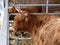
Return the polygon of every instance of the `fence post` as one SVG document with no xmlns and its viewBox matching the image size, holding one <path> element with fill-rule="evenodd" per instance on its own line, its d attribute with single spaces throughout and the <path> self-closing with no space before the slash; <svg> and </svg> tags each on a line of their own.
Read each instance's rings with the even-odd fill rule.
<svg viewBox="0 0 60 45">
<path fill-rule="evenodd" d="M 8 10 L 8 0 L 2 0 L 3 4 L 3 5 L 2 9 L 3 7 L 2 11 L 3 9 L 2 16 L 2 27 L 0 31 L 0 45 L 9 45 L 9 43 L 8 38 L 9 40 L 8 35 L 8 17 L 9 19 Z M 4 1 L 5 3 L 5 9 L 4 6 Z"/>
<path fill-rule="evenodd" d="M 46 13 L 48 13 L 48 4 L 49 0 L 46 0 Z"/>
</svg>

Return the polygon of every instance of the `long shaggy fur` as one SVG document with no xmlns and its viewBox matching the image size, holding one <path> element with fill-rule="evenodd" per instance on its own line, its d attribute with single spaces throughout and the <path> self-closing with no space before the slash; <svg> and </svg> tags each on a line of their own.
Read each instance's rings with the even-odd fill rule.
<svg viewBox="0 0 60 45">
<path fill-rule="evenodd" d="M 14 27 L 15 31 L 29 31 L 27 32 L 31 33 L 32 38 L 34 43 L 32 44 L 37 45 L 60 45 L 60 18 L 56 16 L 49 14 L 42 14 L 32 15 L 34 14 L 23 15 L 23 12 L 22 14 L 20 13 L 16 16 L 15 16 L 14 20 L 14 24 L 13 29 Z"/>
<path fill-rule="evenodd" d="M 41 14 L 42 10 L 42 7 L 40 6 L 24 6 L 26 7 L 21 7 L 21 10 L 28 11 L 30 12 L 28 13 L 39 13 L 40 12 Z"/>
</svg>

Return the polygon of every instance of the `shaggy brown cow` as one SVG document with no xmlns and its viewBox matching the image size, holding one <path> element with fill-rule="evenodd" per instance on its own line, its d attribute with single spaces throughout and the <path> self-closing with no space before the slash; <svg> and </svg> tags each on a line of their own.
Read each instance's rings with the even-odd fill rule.
<svg viewBox="0 0 60 45">
<path fill-rule="evenodd" d="M 40 6 L 29 6 L 17 7 L 13 7 L 15 6 L 9 8 L 9 13 L 17 13 L 21 10 L 25 11 L 29 11 L 31 13 L 39 13 L 40 12 L 41 14 L 42 10 L 42 7 Z M 14 15 L 12 16 L 10 16 L 10 20 L 13 20 L 14 19 Z"/>
<path fill-rule="evenodd" d="M 42 6 L 24 6 L 26 7 L 21 7 L 21 10 L 28 11 L 31 13 L 39 13 L 40 12 L 41 14 L 42 10 Z"/>
<path fill-rule="evenodd" d="M 36 14 L 38 15 L 34 14 L 24 13 L 20 13 L 16 16 L 15 16 L 14 20 L 14 24 L 13 29 L 14 27 L 15 31 L 29 31 L 27 32 L 31 33 L 32 38 L 34 43 L 32 44 L 37 45 L 60 45 L 60 18 L 57 16 L 56 16 L 49 14 Z"/>
<path fill-rule="evenodd" d="M 14 7 L 10 7 L 9 10 L 10 13 L 15 13 L 21 11 L 19 10 L 29 11 L 31 13 L 35 13 L 42 12 L 42 7 L 40 6 L 26 6 L 16 7 L 12 6 Z"/>
</svg>

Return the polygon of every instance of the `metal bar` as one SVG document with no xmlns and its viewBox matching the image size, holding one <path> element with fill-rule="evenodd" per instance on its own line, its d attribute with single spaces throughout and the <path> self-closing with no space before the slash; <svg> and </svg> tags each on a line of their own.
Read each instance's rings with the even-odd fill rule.
<svg viewBox="0 0 60 45">
<path fill-rule="evenodd" d="M 47 14 L 45 13 L 29 13 L 32 14 Z M 49 14 L 60 14 L 60 13 L 46 13 Z"/>
<path fill-rule="evenodd" d="M 9 5 L 12 6 L 46 6 L 46 4 L 15 4 L 13 5 Z"/>
<path fill-rule="evenodd" d="M 48 0 L 46 0 L 46 13 L 48 13 Z"/>
<path fill-rule="evenodd" d="M 60 14 L 60 13 L 47 13 L 50 14 Z"/>
<path fill-rule="evenodd" d="M 47 14 L 45 13 L 29 13 L 32 14 Z M 17 15 L 17 13 L 10 13 L 10 15 Z M 60 13 L 47 13 L 50 14 L 60 14 Z"/>
<path fill-rule="evenodd" d="M 20 40 L 31 40 L 33 38 L 20 38 L 12 37 L 9 39 L 13 40 L 17 40 L 15 39 Z"/>
<path fill-rule="evenodd" d="M 15 21 L 12 20 L 8 21 L 13 23 Z"/>
<path fill-rule="evenodd" d="M 60 6 L 60 4 L 48 4 L 48 6 Z"/>
<path fill-rule="evenodd" d="M 9 20 L 8 16 L 9 18 L 8 11 L 8 0 L 5 0 L 5 5 L 5 9 L 4 7 L 4 3 L 3 6 L 3 10 L 2 14 L 3 12 L 2 19 L 2 28 L 0 32 L 0 45 L 9 45 L 9 41 L 8 32 L 8 18 Z M 4 1 L 4 0 L 1 0 L 3 1 Z"/>
<path fill-rule="evenodd" d="M 60 4 L 50 4 L 49 5 L 47 1 L 47 4 L 19 4 L 9 5 L 9 7 L 14 6 L 45 6 L 48 4 L 49 7 L 50 6 L 60 6 Z"/>
<path fill-rule="evenodd" d="M 11 13 L 8 15 L 17 15 L 19 13 Z"/>
<path fill-rule="evenodd" d="M 7 22 L 6 27 L 7 28 L 6 31 L 6 36 L 7 34 L 6 39 L 6 45 L 9 45 L 9 20 L 8 9 L 8 0 L 5 1 L 6 5 L 5 3 L 6 8 L 5 6 L 6 10 L 5 9 L 6 13 L 6 19 L 7 17 L 6 22 Z"/>
<path fill-rule="evenodd" d="M 17 38 L 15 39 L 16 43 L 15 45 L 18 45 L 18 39 Z"/>
<path fill-rule="evenodd" d="M 46 4 L 14 4 L 12 5 L 8 5 L 11 6 L 46 6 Z"/>
</svg>

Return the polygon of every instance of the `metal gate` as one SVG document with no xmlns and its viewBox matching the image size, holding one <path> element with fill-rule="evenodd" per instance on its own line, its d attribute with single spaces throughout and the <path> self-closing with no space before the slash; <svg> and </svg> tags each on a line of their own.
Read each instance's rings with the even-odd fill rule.
<svg viewBox="0 0 60 45">
<path fill-rule="evenodd" d="M 3 5 L 4 9 L 3 7 L 4 13 L 2 23 L 2 29 L 0 31 L 0 45 L 9 45 L 9 17 L 8 8 L 9 8 L 8 4 L 8 0 L 2 0 L 4 5 L 6 6 L 4 7 Z M 56 13 L 58 12 L 54 13 L 50 13 L 48 12 L 49 8 L 49 6 L 60 6 L 60 4 L 49 4 L 49 0 L 46 0 L 46 4 L 16 4 L 11 6 L 45 6 L 46 8 L 46 13 L 53 14 L 60 14 L 60 13 Z M 16 37 L 12 39 L 16 40 L 16 45 L 17 45 L 19 39 L 20 40 L 30 40 L 32 38 L 16 38 Z M 40 13 L 38 14 L 42 14 L 44 13 Z M 38 13 L 33 13 L 36 14 Z"/>
</svg>

